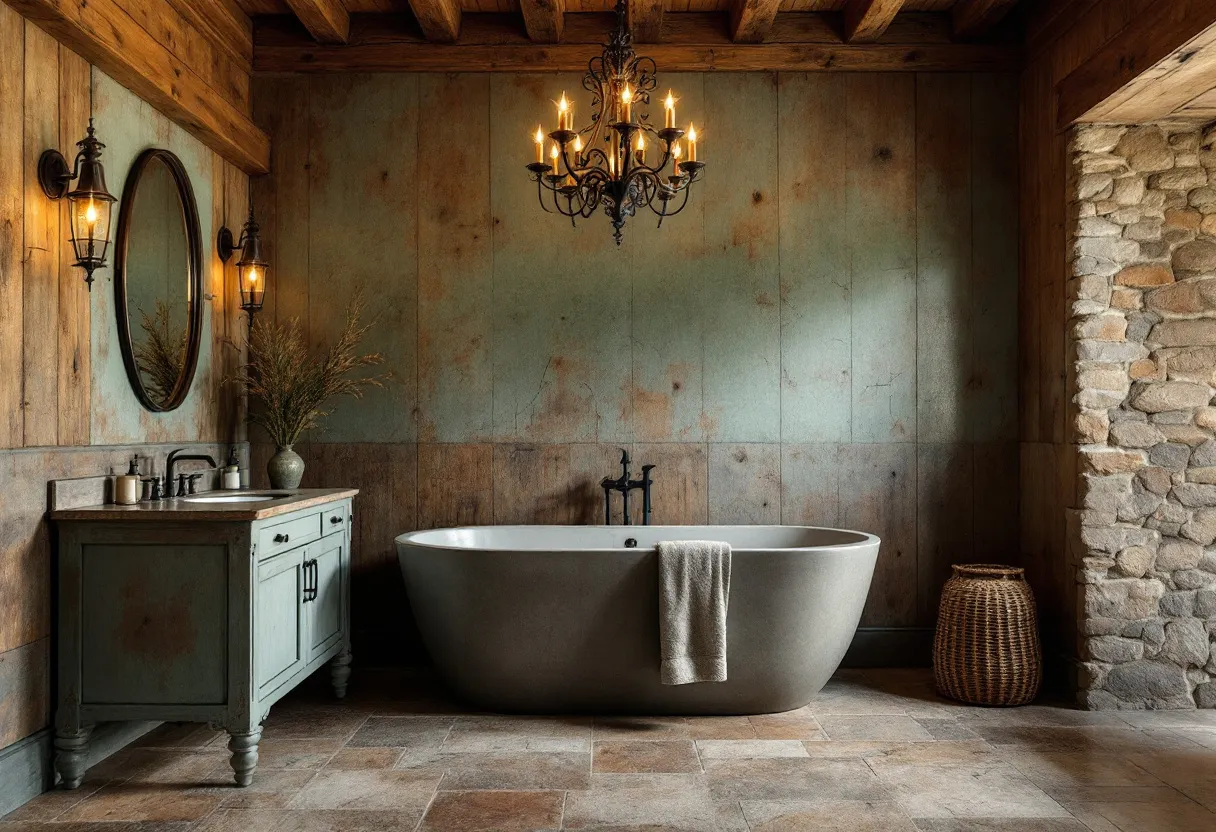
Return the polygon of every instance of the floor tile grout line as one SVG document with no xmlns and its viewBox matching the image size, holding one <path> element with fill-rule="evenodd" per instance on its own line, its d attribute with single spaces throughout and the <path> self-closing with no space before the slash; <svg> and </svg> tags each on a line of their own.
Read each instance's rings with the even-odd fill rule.
<svg viewBox="0 0 1216 832">
<path fill-rule="evenodd" d="M 430 810 L 438 796 L 439 792 L 438 786 L 442 780 L 441 777 L 432 791 L 431 795 L 418 820 L 414 827 L 414 832 L 419 832 Z"/>
</svg>

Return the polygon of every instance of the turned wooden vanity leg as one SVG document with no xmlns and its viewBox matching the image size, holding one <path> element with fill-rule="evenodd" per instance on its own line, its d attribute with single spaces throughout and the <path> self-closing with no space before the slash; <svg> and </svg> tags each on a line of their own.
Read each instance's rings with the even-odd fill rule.
<svg viewBox="0 0 1216 832">
<path fill-rule="evenodd" d="M 330 662 L 331 681 L 336 697 L 340 699 L 345 697 L 347 690 L 347 683 L 351 674 L 352 654 L 348 647 L 344 647 Z"/>
<path fill-rule="evenodd" d="M 61 779 L 63 788 L 75 790 L 81 783 L 85 775 L 87 753 L 92 726 L 82 726 L 76 729 L 61 728 L 57 729 L 54 743 L 55 751 L 55 768 Z"/>
<path fill-rule="evenodd" d="M 230 764 L 234 772 L 234 779 L 236 784 L 243 787 L 251 784 L 258 760 L 258 746 L 262 732 L 260 726 L 256 729 L 247 733 L 237 733 L 231 732 L 228 747 L 231 753 Z"/>
</svg>

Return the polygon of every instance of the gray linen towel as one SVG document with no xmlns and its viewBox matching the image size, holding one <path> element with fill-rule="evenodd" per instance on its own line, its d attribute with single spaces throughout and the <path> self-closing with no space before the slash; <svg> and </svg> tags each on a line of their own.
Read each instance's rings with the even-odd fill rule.
<svg viewBox="0 0 1216 832">
<path fill-rule="evenodd" d="M 658 543 L 660 607 L 661 683 L 671 685 L 699 682 L 725 681 L 727 677 L 726 622 L 730 585 L 731 549 L 728 543 L 710 541 L 674 541 Z"/>
</svg>

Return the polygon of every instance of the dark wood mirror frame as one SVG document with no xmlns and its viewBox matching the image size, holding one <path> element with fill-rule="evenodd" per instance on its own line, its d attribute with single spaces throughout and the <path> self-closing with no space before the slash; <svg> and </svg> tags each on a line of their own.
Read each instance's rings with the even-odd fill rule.
<svg viewBox="0 0 1216 832">
<path fill-rule="evenodd" d="M 198 362 L 202 332 L 204 294 L 202 240 L 197 204 L 188 173 L 179 158 L 169 150 L 152 148 L 142 152 L 134 162 L 125 182 L 118 220 L 115 261 L 115 281 L 116 315 L 120 346 L 127 375 L 134 393 L 145 408 L 154 412 L 168 412 L 180 406 L 190 390 Z M 188 249 L 187 264 L 187 278 L 191 301 L 189 310 L 187 348 L 182 374 L 168 399 L 159 403 L 152 400 L 144 386 L 136 364 L 127 305 L 127 266 L 132 210 L 141 176 L 154 161 L 163 163 L 172 175 L 181 205 Z"/>
</svg>

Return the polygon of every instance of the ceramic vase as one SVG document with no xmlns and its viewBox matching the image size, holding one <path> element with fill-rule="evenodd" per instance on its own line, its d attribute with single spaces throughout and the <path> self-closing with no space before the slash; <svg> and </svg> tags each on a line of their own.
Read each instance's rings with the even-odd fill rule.
<svg viewBox="0 0 1216 832">
<path fill-rule="evenodd" d="M 278 448 L 276 452 L 268 462 L 267 468 L 270 484 L 273 489 L 281 489 L 292 490 L 299 487 L 305 467 L 305 461 L 293 451 L 291 445 Z"/>
</svg>

